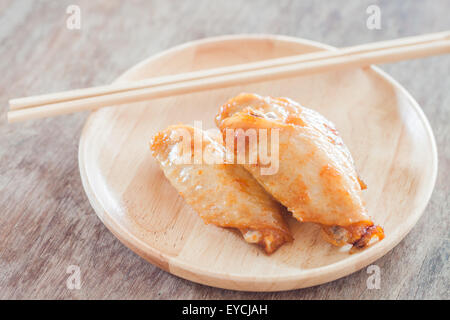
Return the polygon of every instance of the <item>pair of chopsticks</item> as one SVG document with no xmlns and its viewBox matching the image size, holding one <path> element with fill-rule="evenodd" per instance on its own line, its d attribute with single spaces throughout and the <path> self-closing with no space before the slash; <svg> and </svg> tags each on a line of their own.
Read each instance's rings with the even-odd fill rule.
<svg viewBox="0 0 450 320">
<path fill-rule="evenodd" d="M 450 31 L 366 44 L 330 51 L 322 51 L 305 54 L 224 67 L 153 78 L 133 82 L 116 84 L 15 99 L 9 100 L 10 110 L 8 114 L 8 122 L 15 122 L 83 111 L 147 100 L 244 84 L 329 71 L 347 68 L 356 68 L 375 64 L 393 62 L 441 54 L 450 53 Z"/>
</svg>

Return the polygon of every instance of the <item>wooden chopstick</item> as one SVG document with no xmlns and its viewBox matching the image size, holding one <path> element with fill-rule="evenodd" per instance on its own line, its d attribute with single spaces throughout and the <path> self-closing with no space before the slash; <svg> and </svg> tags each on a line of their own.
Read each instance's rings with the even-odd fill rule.
<svg viewBox="0 0 450 320">
<path fill-rule="evenodd" d="M 149 79 L 148 82 L 132 83 L 129 87 L 107 86 L 98 91 L 94 88 L 73 91 L 61 98 L 55 98 L 51 95 L 39 96 L 44 98 L 35 100 L 32 96 L 28 102 L 34 104 L 15 104 L 16 107 L 22 105 L 22 109 L 13 110 L 8 113 L 8 122 L 13 122 L 58 115 L 109 106 L 200 91 L 226 87 L 248 83 L 334 70 L 343 68 L 360 67 L 372 64 L 391 62 L 422 57 L 450 52 L 449 32 L 388 41 L 347 48 L 339 51 L 323 52 L 284 58 L 269 60 L 248 64 L 153 79 Z M 75 91 L 91 90 L 88 96 L 84 93 L 72 95 Z M 51 104 L 39 105 L 41 101 L 59 101 Z"/>
<path fill-rule="evenodd" d="M 147 79 L 140 81 L 87 88 L 55 93 L 9 100 L 10 110 L 15 110 L 37 106 L 103 95 L 164 85 L 192 80 L 202 79 L 216 76 L 286 65 L 309 61 L 313 61 L 367 52 L 373 52 L 379 50 L 424 43 L 441 40 L 450 40 L 450 31 L 417 36 L 365 44 L 341 49 L 333 51 L 323 51 L 256 62 L 212 69 Z"/>
</svg>

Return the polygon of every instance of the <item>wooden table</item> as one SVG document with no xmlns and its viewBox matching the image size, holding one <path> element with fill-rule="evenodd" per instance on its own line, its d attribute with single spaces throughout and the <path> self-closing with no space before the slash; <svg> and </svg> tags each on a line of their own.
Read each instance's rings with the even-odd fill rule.
<svg viewBox="0 0 450 320">
<path fill-rule="evenodd" d="M 0 101 L 2 118 L 0 131 L 0 299 L 40 298 L 77 299 L 111 298 L 222 299 L 379 299 L 450 298 L 449 230 L 450 156 L 450 55 L 381 66 L 408 89 L 422 107 L 430 122 L 437 140 L 440 166 L 436 188 L 424 215 L 406 238 L 393 250 L 375 263 L 381 269 L 381 289 L 368 289 L 366 283 L 369 275 L 365 269 L 339 280 L 313 288 L 277 293 L 252 293 L 223 290 L 199 285 L 173 276 L 144 261 L 123 245 L 107 230 L 96 216 L 85 195 L 80 180 L 77 161 L 78 141 L 87 113 L 10 125 L 6 124 L 5 117 L 9 98 L 109 83 L 126 69 L 145 58 L 162 50 L 187 41 L 224 34 L 245 33 L 265 33 L 282 34 L 307 38 L 338 46 L 342 46 L 450 29 L 450 2 L 445 0 L 388 1 L 342 1 L 212 1 L 206 0 L 176 1 L 75 1 L 81 10 L 81 30 L 69 30 L 66 26 L 66 9 L 73 1 L 35 2 L 24 0 L 0 0 Z M 367 7 L 375 2 L 381 10 L 381 30 L 370 30 L 366 27 Z M 80 268 L 81 288 L 72 290 L 67 287 L 68 269 L 72 264 Z"/>
</svg>

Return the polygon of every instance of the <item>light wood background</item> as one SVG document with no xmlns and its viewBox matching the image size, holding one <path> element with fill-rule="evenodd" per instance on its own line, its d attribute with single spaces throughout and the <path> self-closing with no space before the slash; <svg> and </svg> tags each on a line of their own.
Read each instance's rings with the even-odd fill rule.
<svg viewBox="0 0 450 320">
<path fill-rule="evenodd" d="M 366 289 L 367 271 L 363 270 L 345 278 L 313 288 L 277 293 L 252 293 L 229 291 L 204 286 L 177 278 L 149 264 L 125 247 L 104 227 L 90 206 L 82 188 L 77 163 L 78 141 L 87 113 L 10 125 L 5 120 L 8 98 L 108 83 L 134 64 L 159 51 L 190 40 L 223 34 L 248 33 L 275 33 L 308 38 L 333 45 L 340 46 L 450 29 L 450 0 L 389 1 L 335 1 L 199 1 L 56 1 L 0 0 L 0 110 L 2 119 L 0 125 L 0 299 L 23 298 L 91 298 L 150 299 L 154 298 L 237 299 L 309 299 L 450 298 L 449 230 L 450 156 L 450 56 L 430 58 L 387 65 L 382 67 L 408 89 L 421 105 L 430 122 L 437 140 L 439 156 L 439 170 L 437 184 L 428 208 L 414 229 L 394 250 L 376 262 L 381 270 L 381 288 L 377 290 Z M 81 30 L 67 30 L 65 8 L 70 4 L 79 4 L 82 16 Z M 366 29 L 366 7 L 371 4 L 379 4 L 382 16 L 382 30 Z M 68 265 L 78 265 L 81 271 L 82 285 L 80 290 L 69 290 L 66 286 Z"/>
</svg>

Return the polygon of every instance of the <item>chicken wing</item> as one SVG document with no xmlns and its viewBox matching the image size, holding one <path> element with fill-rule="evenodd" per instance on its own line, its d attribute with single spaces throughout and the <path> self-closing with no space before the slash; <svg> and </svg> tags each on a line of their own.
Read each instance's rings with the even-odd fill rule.
<svg viewBox="0 0 450 320">
<path fill-rule="evenodd" d="M 369 217 L 361 196 L 361 191 L 365 186 L 356 173 L 352 158 L 333 124 L 318 113 L 302 106 L 287 98 L 262 97 L 255 94 L 242 94 L 226 102 L 220 109 L 215 121 L 227 140 L 228 131 L 232 132 L 235 141 L 239 140 L 250 129 L 254 129 L 260 142 L 262 129 L 268 130 L 270 136 L 277 128 L 278 142 L 278 150 L 272 148 L 270 139 L 266 139 L 268 152 L 277 151 L 279 164 L 276 172 L 272 174 L 263 174 L 261 170 L 263 166 L 260 159 L 259 149 L 246 146 L 243 151 L 248 153 L 247 158 L 257 159 L 256 164 L 244 163 L 243 165 L 252 175 L 270 194 L 290 211 L 297 220 L 304 222 L 312 222 L 321 224 L 325 239 L 335 245 L 340 246 L 349 243 L 355 248 L 365 248 L 375 236 L 380 240 L 384 237 L 383 229 L 375 225 Z M 231 145 L 235 153 L 238 153 L 237 142 Z"/>
<path fill-rule="evenodd" d="M 257 244 L 263 247 L 266 253 L 270 254 L 286 242 L 292 241 L 292 237 L 282 215 L 285 209 L 269 195 L 245 169 L 238 165 L 224 163 L 225 148 L 222 143 L 220 134 L 218 139 L 204 131 L 198 130 L 199 134 L 196 134 L 193 127 L 184 125 L 171 126 L 155 135 L 151 143 L 151 148 L 153 155 L 158 161 L 165 175 L 179 193 L 207 224 L 211 223 L 221 227 L 238 228 L 247 242 Z M 198 154 L 202 154 L 199 158 L 195 158 Z"/>
</svg>

